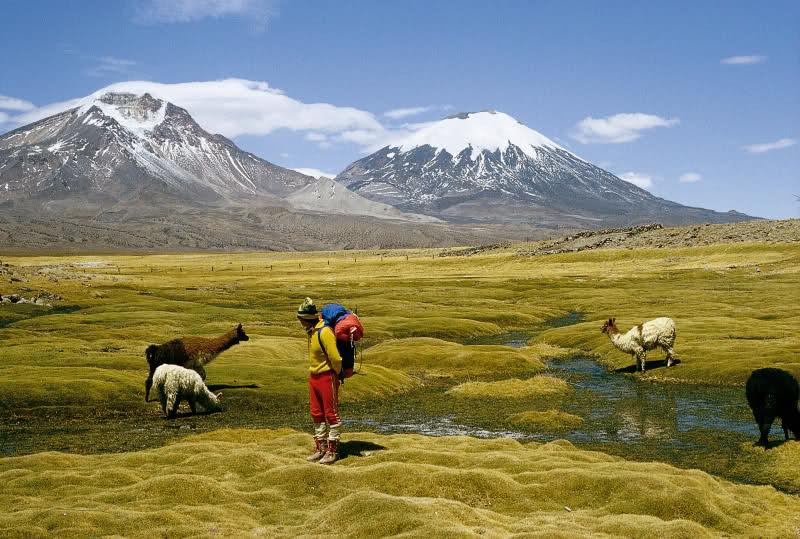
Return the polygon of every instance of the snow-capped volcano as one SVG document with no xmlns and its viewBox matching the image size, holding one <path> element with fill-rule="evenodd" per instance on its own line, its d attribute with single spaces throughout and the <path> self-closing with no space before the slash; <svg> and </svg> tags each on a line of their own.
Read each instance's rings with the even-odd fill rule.
<svg viewBox="0 0 800 539">
<path fill-rule="evenodd" d="M 283 197 L 307 185 L 313 178 L 272 164 L 240 149 L 223 136 L 210 134 L 201 128 L 184 109 L 148 94 L 107 93 L 88 98 L 79 106 L 0 136 L 0 201 L 30 199 L 58 200 L 78 197 L 88 201 L 110 201 L 151 199 L 159 196 L 196 201 L 208 201 L 262 197 Z"/>
<path fill-rule="evenodd" d="M 484 151 L 493 152 L 498 151 L 505 152 L 511 144 L 529 156 L 536 159 L 536 148 L 563 149 L 543 135 L 525 126 L 507 114 L 495 111 L 485 111 L 475 113 L 464 113 L 451 116 L 423 127 L 409 136 L 399 144 L 399 151 L 406 152 L 424 146 L 430 146 L 440 151 L 446 151 L 452 156 L 459 156 L 465 149 L 470 148 L 469 159 L 474 160 Z"/>
<path fill-rule="evenodd" d="M 740 220 L 742 215 L 686 207 L 660 198 L 580 158 L 543 135 L 501 112 L 485 111 L 474 113 L 461 113 L 424 126 L 403 139 L 349 165 L 336 179 L 364 197 L 393 205 L 403 210 L 432 215 L 443 218 L 501 222 L 516 221 L 545 224 L 560 223 L 576 226 L 590 226 L 595 223 L 630 223 L 656 219 L 666 223 Z"/>
</svg>

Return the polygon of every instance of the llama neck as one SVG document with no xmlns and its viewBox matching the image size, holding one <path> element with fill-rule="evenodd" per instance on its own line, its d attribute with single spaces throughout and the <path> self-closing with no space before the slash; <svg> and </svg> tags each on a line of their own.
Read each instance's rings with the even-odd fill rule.
<svg viewBox="0 0 800 539">
<path fill-rule="evenodd" d="M 234 329 L 219 337 L 210 340 L 206 351 L 208 358 L 204 363 L 210 362 L 214 357 L 235 345 L 238 344 L 239 340 L 235 329 Z"/>
<path fill-rule="evenodd" d="M 636 343 L 631 331 L 625 334 L 622 334 L 614 327 L 614 333 L 609 333 L 612 344 L 621 351 L 627 353 L 633 353 L 636 347 Z"/>
<path fill-rule="evenodd" d="M 614 326 L 610 326 L 612 327 L 608 327 L 606 331 L 609 338 L 612 342 L 612 343 L 616 341 L 615 340 L 619 338 L 620 334 L 619 330 Z"/>
<path fill-rule="evenodd" d="M 623 347 L 624 341 L 622 334 L 618 331 L 616 327 L 608 328 L 608 334 L 609 338 L 614 345 L 619 348 Z"/>
</svg>

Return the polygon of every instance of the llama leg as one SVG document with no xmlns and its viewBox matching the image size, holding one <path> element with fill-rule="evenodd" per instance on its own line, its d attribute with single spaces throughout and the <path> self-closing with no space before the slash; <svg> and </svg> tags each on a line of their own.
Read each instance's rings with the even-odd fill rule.
<svg viewBox="0 0 800 539">
<path fill-rule="evenodd" d="M 161 393 L 160 392 L 159 397 L 159 398 L 162 410 L 165 415 L 166 415 L 167 411 L 167 399 L 165 394 Z"/>
<path fill-rule="evenodd" d="M 768 438 L 771 427 L 775 417 L 769 417 L 763 416 L 756 419 L 758 423 L 760 432 L 760 437 L 757 445 L 761 445 L 766 448 L 768 445 Z"/>
<path fill-rule="evenodd" d="M 640 348 L 640 349 L 635 350 L 636 364 L 637 370 L 641 370 L 641 372 L 645 372 L 645 368 L 646 354 L 644 350 Z"/>
<path fill-rule="evenodd" d="M 167 400 L 167 418 L 175 418 L 177 413 L 178 405 L 179 407 L 180 399 L 176 396 L 170 395 Z"/>
<path fill-rule="evenodd" d="M 674 351 L 670 346 L 665 349 L 667 361 L 667 367 L 671 367 L 673 365 L 674 361 Z"/>
<path fill-rule="evenodd" d="M 191 410 L 193 414 L 196 414 L 196 405 L 194 400 L 193 399 L 189 399 L 188 402 Z"/>
</svg>

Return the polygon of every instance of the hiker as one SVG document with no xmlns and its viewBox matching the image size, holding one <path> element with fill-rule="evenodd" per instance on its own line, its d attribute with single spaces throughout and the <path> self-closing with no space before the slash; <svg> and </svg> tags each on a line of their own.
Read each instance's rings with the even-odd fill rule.
<svg viewBox="0 0 800 539">
<path fill-rule="evenodd" d="M 333 329 L 325 325 L 312 299 L 307 297 L 297 310 L 297 318 L 307 333 L 308 339 L 308 352 L 310 361 L 309 378 L 310 411 L 314 425 L 315 452 L 306 459 L 311 462 L 318 461 L 323 464 L 331 464 L 336 461 L 339 441 L 341 433 L 341 422 L 338 411 L 338 390 L 340 382 L 339 373 L 342 367 L 342 360 L 337 348 L 336 338 Z"/>
</svg>

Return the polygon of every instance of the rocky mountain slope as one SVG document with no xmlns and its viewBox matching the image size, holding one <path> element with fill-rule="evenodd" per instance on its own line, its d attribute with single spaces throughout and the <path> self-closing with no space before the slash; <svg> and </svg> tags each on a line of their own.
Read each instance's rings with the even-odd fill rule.
<svg viewBox="0 0 800 539">
<path fill-rule="evenodd" d="M 335 179 L 367 198 L 392 205 L 401 209 L 457 221 L 519 222 L 589 228 L 610 224 L 626 224 L 657 221 L 673 224 L 692 222 L 732 222 L 751 218 L 736 212 L 720 213 L 700 208 L 687 207 L 660 198 L 584 160 L 542 135 L 500 112 L 486 111 L 455 115 L 426 126 L 404 139 L 353 163 Z"/>
</svg>

